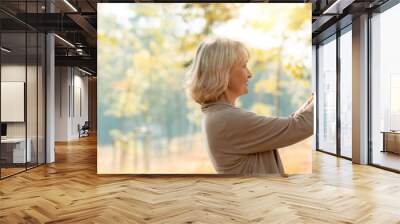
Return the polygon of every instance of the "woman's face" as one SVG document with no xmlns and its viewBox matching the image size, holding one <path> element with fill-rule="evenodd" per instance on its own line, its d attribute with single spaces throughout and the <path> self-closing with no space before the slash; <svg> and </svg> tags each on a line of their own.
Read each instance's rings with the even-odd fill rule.
<svg viewBox="0 0 400 224">
<path fill-rule="evenodd" d="M 232 68 L 230 72 L 230 77 L 228 86 L 228 90 L 232 93 L 237 96 L 240 96 L 248 93 L 248 81 L 251 77 L 251 73 L 247 67 L 247 59 L 246 61 L 242 60 L 244 61 L 237 62 Z"/>
</svg>

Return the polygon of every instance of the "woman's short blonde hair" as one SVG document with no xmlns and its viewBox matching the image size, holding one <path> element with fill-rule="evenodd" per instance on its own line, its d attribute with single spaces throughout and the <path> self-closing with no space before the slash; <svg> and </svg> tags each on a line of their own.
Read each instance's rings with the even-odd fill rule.
<svg viewBox="0 0 400 224">
<path fill-rule="evenodd" d="M 215 38 L 209 38 L 202 42 L 198 47 L 190 69 L 188 72 L 189 79 L 187 85 L 187 89 L 188 93 L 197 103 L 202 104 L 217 101 L 224 93 L 228 86 L 230 71 L 234 64 L 247 61 L 249 57 L 249 53 L 246 47 L 241 42 L 226 38 L 217 37 Z"/>
</svg>

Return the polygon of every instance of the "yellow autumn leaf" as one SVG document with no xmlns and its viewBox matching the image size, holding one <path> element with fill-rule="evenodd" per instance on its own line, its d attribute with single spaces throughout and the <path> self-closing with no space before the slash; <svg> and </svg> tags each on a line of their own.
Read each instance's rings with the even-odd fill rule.
<svg viewBox="0 0 400 224">
<path fill-rule="evenodd" d="M 255 113 L 262 115 L 266 115 L 268 116 L 272 115 L 272 111 L 270 107 L 270 106 L 267 105 L 262 103 L 256 103 L 252 105 L 251 111 L 253 111 Z"/>
</svg>

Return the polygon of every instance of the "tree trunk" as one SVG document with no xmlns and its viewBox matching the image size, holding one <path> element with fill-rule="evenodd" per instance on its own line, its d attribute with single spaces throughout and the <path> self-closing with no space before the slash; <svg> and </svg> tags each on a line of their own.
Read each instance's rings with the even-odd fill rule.
<svg viewBox="0 0 400 224">
<path fill-rule="evenodd" d="M 276 116 L 279 116 L 280 114 L 280 81 L 282 73 L 282 54 L 281 56 L 283 44 L 281 44 L 278 50 L 278 54 L 277 52 L 278 58 L 277 66 L 276 79 L 276 87 L 275 104 L 275 110 Z"/>
</svg>

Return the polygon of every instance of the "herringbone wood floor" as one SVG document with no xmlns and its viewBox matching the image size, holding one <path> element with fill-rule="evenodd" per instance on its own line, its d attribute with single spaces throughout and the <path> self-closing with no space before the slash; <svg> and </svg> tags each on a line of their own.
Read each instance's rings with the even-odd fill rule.
<svg viewBox="0 0 400 224">
<path fill-rule="evenodd" d="M 132 176 L 126 175 L 102 176 L 96 175 L 96 139 L 92 137 L 79 141 L 57 146 L 56 163 L 40 167 L 7 179 L 0 181 L 0 223 L 173 223 L 382 223 L 400 223 L 400 175 L 367 166 L 353 165 L 348 161 L 317 152 L 313 153 L 313 175 L 294 175 L 287 178 L 273 176 L 265 177 L 159 176 Z"/>
</svg>

